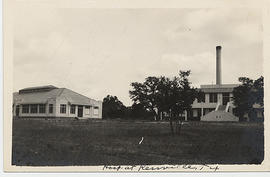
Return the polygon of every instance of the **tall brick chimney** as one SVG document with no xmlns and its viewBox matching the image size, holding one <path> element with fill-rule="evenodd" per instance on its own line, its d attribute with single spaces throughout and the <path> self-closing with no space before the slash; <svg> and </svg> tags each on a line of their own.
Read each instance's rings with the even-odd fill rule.
<svg viewBox="0 0 270 177">
<path fill-rule="evenodd" d="M 221 85 L 222 84 L 221 73 L 221 51 L 222 47 L 220 46 L 216 46 L 216 83 L 217 85 Z"/>
</svg>

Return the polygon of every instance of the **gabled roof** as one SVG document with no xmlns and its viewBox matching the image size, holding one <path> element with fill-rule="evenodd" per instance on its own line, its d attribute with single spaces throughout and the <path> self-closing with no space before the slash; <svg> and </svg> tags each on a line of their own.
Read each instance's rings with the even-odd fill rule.
<svg viewBox="0 0 270 177">
<path fill-rule="evenodd" d="M 62 88 L 57 88 L 53 86 L 51 89 L 44 89 L 44 91 L 23 92 L 19 93 L 17 92 L 13 93 L 13 102 L 15 102 L 21 104 L 40 104 L 47 103 L 49 99 L 56 99 L 60 97 L 66 99 L 70 104 L 83 105 L 93 105 L 94 100 L 87 97 L 71 90 L 70 89 Z M 39 89 L 41 88 L 39 87 L 34 87 Z M 30 88 L 30 90 L 32 89 L 34 88 Z"/>
</svg>

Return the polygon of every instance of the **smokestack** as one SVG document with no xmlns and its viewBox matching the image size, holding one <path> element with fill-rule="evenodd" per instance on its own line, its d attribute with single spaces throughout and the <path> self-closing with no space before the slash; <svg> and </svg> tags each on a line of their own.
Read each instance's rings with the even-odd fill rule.
<svg viewBox="0 0 270 177">
<path fill-rule="evenodd" d="M 223 47 L 219 46 L 216 46 L 216 83 L 217 85 L 221 85 L 222 80 L 221 79 L 221 48 Z"/>
</svg>

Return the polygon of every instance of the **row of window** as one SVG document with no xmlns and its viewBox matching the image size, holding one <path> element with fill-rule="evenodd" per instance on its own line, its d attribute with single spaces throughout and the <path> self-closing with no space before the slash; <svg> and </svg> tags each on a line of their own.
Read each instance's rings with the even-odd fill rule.
<svg viewBox="0 0 270 177">
<path fill-rule="evenodd" d="M 66 104 L 60 104 L 60 113 L 62 114 L 66 114 Z M 76 106 L 75 105 L 71 105 L 70 110 L 70 114 L 75 114 Z M 90 114 L 90 106 L 85 106 L 85 114 Z M 98 110 L 98 107 L 94 107 L 94 109 L 97 108 Z"/>
<path fill-rule="evenodd" d="M 40 113 L 46 113 L 46 104 L 25 104 L 23 105 L 22 106 L 22 113 L 26 114 L 29 113 L 33 114 Z M 53 104 L 49 104 L 49 113 L 53 113 Z"/>
<path fill-rule="evenodd" d="M 212 103 L 217 103 L 217 95 L 219 94 L 215 93 L 209 93 L 209 102 Z M 229 102 L 230 98 L 229 93 L 222 93 L 223 101 L 224 102 Z M 203 94 L 201 98 L 198 99 L 199 104 L 201 102 L 205 102 L 205 94 Z"/>
<path fill-rule="evenodd" d="M 33 114 L 42 113 L 46 113 L 46 104 L 23 104 L 22 107 L 22 113 L 26 114 L 29 113 Z M 66 114 L 66 104 L 60 104 L 60 113 L 62 114 Z M 75 114 L 76 107 L 75 105 L 71 105 L 70 110 L 70 114 Z M 90 106 L 85 106 L 85 114 L 90 114 Z M 53 113 L 53 104 L 49 104 L 49 112 L 50 114 Z M 98 114 L 98 111 L 99 107 L 94 107 L 94 114 Z"/>
</svg>

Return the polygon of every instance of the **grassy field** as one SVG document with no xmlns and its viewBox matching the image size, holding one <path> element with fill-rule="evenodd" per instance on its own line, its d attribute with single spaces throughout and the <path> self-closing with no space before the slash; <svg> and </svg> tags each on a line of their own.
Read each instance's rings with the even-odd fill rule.
<svg viewBox="0 0 270 177">
<path fill-rule="evenodd" d="M 13 138 L 12 161 L 13 165 L 29 165 L 33 166 L 56 165 L 111 165 L 168 164 L 257 164 L 262 162 L 264 157 L 264 144 L 263 123 L 219 123 L 189 122 L 183 125 L 180 136 L 170 136 L 169 123 L 165 122 L 156 123 L 152 122 L 140 122 L 109 120 L 82 120 L 78 121 L 74 120 L 65 121 L 59 120 L 24 120 L 14 119 L 13 124 Z M 144 137 L 143 143 L 138 143 Z"/>
</svg>

